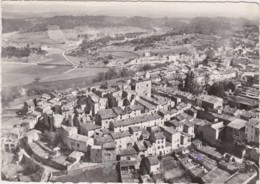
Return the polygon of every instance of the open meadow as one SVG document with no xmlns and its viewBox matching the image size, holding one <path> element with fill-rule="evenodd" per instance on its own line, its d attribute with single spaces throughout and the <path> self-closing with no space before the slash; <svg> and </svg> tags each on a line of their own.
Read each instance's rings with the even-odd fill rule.
<svg viewBox="0 0 260 184">
<path fill-rule="evenodd" d="M 42 80 L 47 77 L 60 75 L 66 71 L 72 68 L 73 67 L 67 66 L 44 66 L 40 65 L 26 64 L 8 63 L 2 62 L 2 87 L 22 85 L 28 84 L 34 82 L 34 79 L 38 77 Z"/>
<path fill-rule="evenodd" d="M 48 77 L 45 78 L 41 81 L 49 81 L 64 80 L 77 78 L 88 77 L 92 77 L 96 75 L 100 72 L 105 72 L 109 69 L 108 68 L 104 68 L 92 67 L 90 68 L 79 68 L 71 69 L 70 71 L 63 73 L 59 75 L 55 75 Z"/>
<path fill-rule="evenodd" d="M 39 45 L 44 44 L 51 46 L 52 45 L 56 44 L 56 41 L 52 40 L 48 37 L 47 32 L 43 31 L 41 32 L 36 32 L 22 33 L 10 34 L 3 34 L 2 38 L 3 40 L 4 41 L 11 44 L 23 45 L 30 44 L 34 45 L 39 44 Z"/>
<path fill-rule="evenodd" d="M 139 55 L 133 52 L 129 51 L 125 51 L 109 50 L 101 50 L 100 52 L 99 50 L 99 54 L 102 56 L 107 56 L 109 55 L 122 58 L 127 59 L 132 59 L 139 56 Z"/>
<path fill-rule="evenodd" d="M 50 60 L 44 64 L 48 64 L 63 65 L 72 65 L 63 57 L 62 52 L 58 52 L 60 53 L 52 53 L 48 54 L 48 57 Z"/>
</svg>

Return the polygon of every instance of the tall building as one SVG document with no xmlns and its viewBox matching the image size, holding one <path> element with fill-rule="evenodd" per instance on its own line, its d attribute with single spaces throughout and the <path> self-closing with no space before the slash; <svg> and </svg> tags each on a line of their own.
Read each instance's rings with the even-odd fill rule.
<svg viewBox="0 0 260 184">
<path fill-rule="evenodd" d="M 134 90 L 138 96 L 139 95 L 145 96 L 143 95 L 150 97 L 151 95 L 151 86 L 152 86 L 149 72 L 146 72 L 144 76 L 144 77 L 137 79 L 132 79 L 132 90 Z"/>
</svg>

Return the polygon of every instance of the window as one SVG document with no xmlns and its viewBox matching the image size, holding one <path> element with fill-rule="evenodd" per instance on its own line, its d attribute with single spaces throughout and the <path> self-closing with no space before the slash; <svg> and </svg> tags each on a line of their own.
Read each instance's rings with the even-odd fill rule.
<svg viewBox="0 0 260 184">
<path fill-rule="evenodd" d="M 110 157 L 112 155 L 110 153 L 106 153 L 103 155 Z"/>
<path fill-rule="evenodd" d="M 80 146 L 80 144 L 77 144 L 78 149 Z"/>
<path fill-rule="evenodd" d="M 160 146 L 158 146 L 158 149 L 160 149 Z"/>
<path fill-rule="evenodd" d="M 127 160 L 131 160 L 131 158 L 129 157 L 127 157 Z"/>
</svg>

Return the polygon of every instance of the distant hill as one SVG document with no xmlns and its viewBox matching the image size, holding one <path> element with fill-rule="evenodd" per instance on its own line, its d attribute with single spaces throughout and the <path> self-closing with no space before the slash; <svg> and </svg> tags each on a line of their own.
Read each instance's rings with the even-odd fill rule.
<svg viewBox="0 0 260 184">
<path fill-rule="evenodd" d="M 60 27 L 60 29 L 72 29 L 79 26 L 103 27 L 131 26 L 134 26 L 144 28 L 162 27 L 177 28 L 182 28 L 193 31 L 199 33 L 212 33 L 220 31 L 227 30 L 231 29 L 234 25 L 237 26 L 252 25 L 253 23 L 245 19 L 233 18 L 217 17 L 213 18 L 205 17 L 197 17 L 190 20 L 189 21 L 178 18 L 159 18 L 137 17 L 131 17 L 129 18 L 125 17 L 103 16 L 53 16 L 53 17 L 30 19 L 31 18 L 17 19 L 3 18 L 3 33 L 11 32 L 15 31 L 28 32 L 33 32 L 44 31 L 48 30 L 48 25 L 56 25 Z"/>
</svg>

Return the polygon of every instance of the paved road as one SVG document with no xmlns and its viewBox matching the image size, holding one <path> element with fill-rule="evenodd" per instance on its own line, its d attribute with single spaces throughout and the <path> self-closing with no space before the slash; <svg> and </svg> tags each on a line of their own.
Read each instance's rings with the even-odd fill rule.
<svg viewBox="0 0 260 184">
<path fill-rule="evenodd" d="M 64 50 L 62 54 L 65 59 L 70 63 L 71 63 L 71 65 L 75 66 L 76 64 L 67 57 L 65 53 L 70 50 L 67 50 L 65 52 Z M 73 49 L 69 49 L 71 50 Z"/>
<path fill-rule="evenodd" d="M 70 59 L 66 56 L 66 52 L 73 50 L 77 48 L 81 42 L 81 41 L 82 40 L 78 41 L 75 47 L 68 49 L 64 51 L 63 52 L 62 54 L 65 59 L 74 66 L 79 64 L 74 63 L 71 59 Z"/>
</svg>

